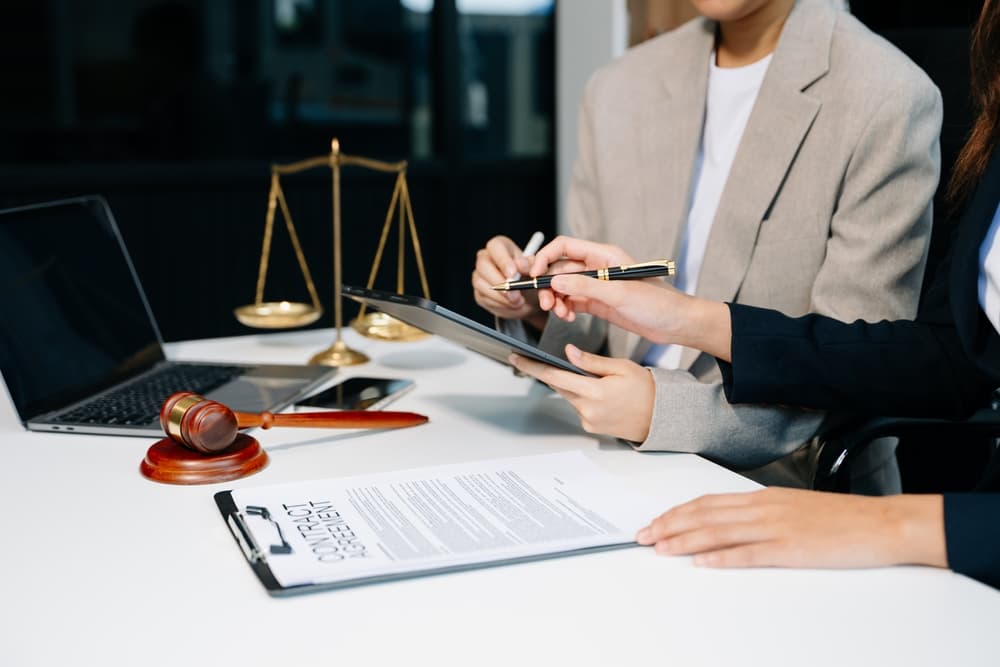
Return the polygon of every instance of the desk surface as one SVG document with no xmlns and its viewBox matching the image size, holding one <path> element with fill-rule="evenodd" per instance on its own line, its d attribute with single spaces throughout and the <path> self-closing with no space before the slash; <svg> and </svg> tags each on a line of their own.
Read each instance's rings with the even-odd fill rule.
<svg viewBox="0 0 1000 667">
<path fill-rule="evenodd" d="M 0 561 L 0 663 L 7 665 L 103 664 L 334 665 L 624 664 L 719 665 L 996 665 L 998 660 L 990 638 L 1000 611 L 1000 593 L 953 573 L 911 566 L 860 571 L 709 570 L 692 567 L 688 558 L 656 557 L 650 549 L 637 548 L 278 599 L 270 598 L 248 567 L 215 508 L 211 494 L 221 489 L 407 468 L 433 464 L 577 449 L 645 494 L 658 511 L 703 493 L 754 489 L 754 483 L 696 456 L 681 454 L 640 454 L 620 444 L 583 433 L 568 405 L 506 368 L 434 338 L 416 343 L 380 343 L 345 332 L 346 342 L 373 357 L 369 364 L 343 369 L 338 375 L 412 376 L 418 387 L 391 407 L 429 414 L 431 423 L 404 431 L 369 433 L 287 429 L 258 433 L 272 460 L 259 475 L 219 485 L 170 487 L 141 478 L 137 466 L 150 441 L 134 438 L 28 433 L 21 429 L 5 394 L 0 402 L 0 495 L 4 507 Z M 175 358 L 299 363 L 332 341 L 328 330 L 173 344 L 169 354 Z"/>
</svg>

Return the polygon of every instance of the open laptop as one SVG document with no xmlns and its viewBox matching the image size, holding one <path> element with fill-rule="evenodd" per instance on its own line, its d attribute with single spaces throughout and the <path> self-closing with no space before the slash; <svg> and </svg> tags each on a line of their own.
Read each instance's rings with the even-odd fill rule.
<svg viewBox="0 0 1000 667">
<path fill-rule="evenodd" d="M 161 434 L 157 415 L 164 399 L 174 391 L 191 390 L 223 403 L 236 410 L 253 412 L 279 410 L 321 385 L 337 370 L 322 366 L 215 364 L 166 361 L 159 331 L 107 203 L 101 197 L 89 196 L 0 211 L 0 370 L 21 421 L 31 430 L 146 436 Z"/>
</svg>

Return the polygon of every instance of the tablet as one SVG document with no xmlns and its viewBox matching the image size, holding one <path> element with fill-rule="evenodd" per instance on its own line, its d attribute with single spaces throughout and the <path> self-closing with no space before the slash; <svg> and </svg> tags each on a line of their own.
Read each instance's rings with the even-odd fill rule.
<svg viewBox="0 0 1000 667">
<path fill-rule="evenodd" d="M 514 353 L 582 375 L 590 374 L 559 357 L 447 309 L 430 300 L 415 296 L 380 291 L 346 285 L 342 287 L 342 294 L 369 307 L 382 312 L 429 333 L 438 335 L 466 348 L 507 365 L 509 354 Z"/>
</svg>

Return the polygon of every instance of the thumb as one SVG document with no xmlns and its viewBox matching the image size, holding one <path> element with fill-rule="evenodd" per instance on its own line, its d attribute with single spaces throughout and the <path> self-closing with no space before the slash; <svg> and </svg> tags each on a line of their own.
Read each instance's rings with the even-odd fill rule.
<svg viewBox="0 0 1000 667">
<path fill-rule="evenodd" d="M 625 360 L 603 356 L 583 351 L 571 344 L 567 344 L 565 348 L 567 359 L 576 366 L 599 377 L 611 375 L 621 374 L 621 367 L 622 363 L 629 363 Z"/>
</svg>

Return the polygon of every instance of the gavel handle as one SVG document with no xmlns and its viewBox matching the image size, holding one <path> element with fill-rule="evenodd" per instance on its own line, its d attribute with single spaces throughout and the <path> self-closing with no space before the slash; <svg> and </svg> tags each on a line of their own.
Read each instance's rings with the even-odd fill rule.
<svg viewBox="0 0 1000 667">
<path fill-rule="evenodd" d="M 259 427 L 265 429 L 277 426 L 284 427 L 351 428 L 395 428 L 419 425 L 428 421 L 427 416 L 411 412 L 387 411 L 370 411 L 355 410 L 351 411 L 339 411 L 284 414 L 275 414 L 266 411 L 258 414 L 254 413 L 235 412 L 238 428 Z"/>
</svg>

